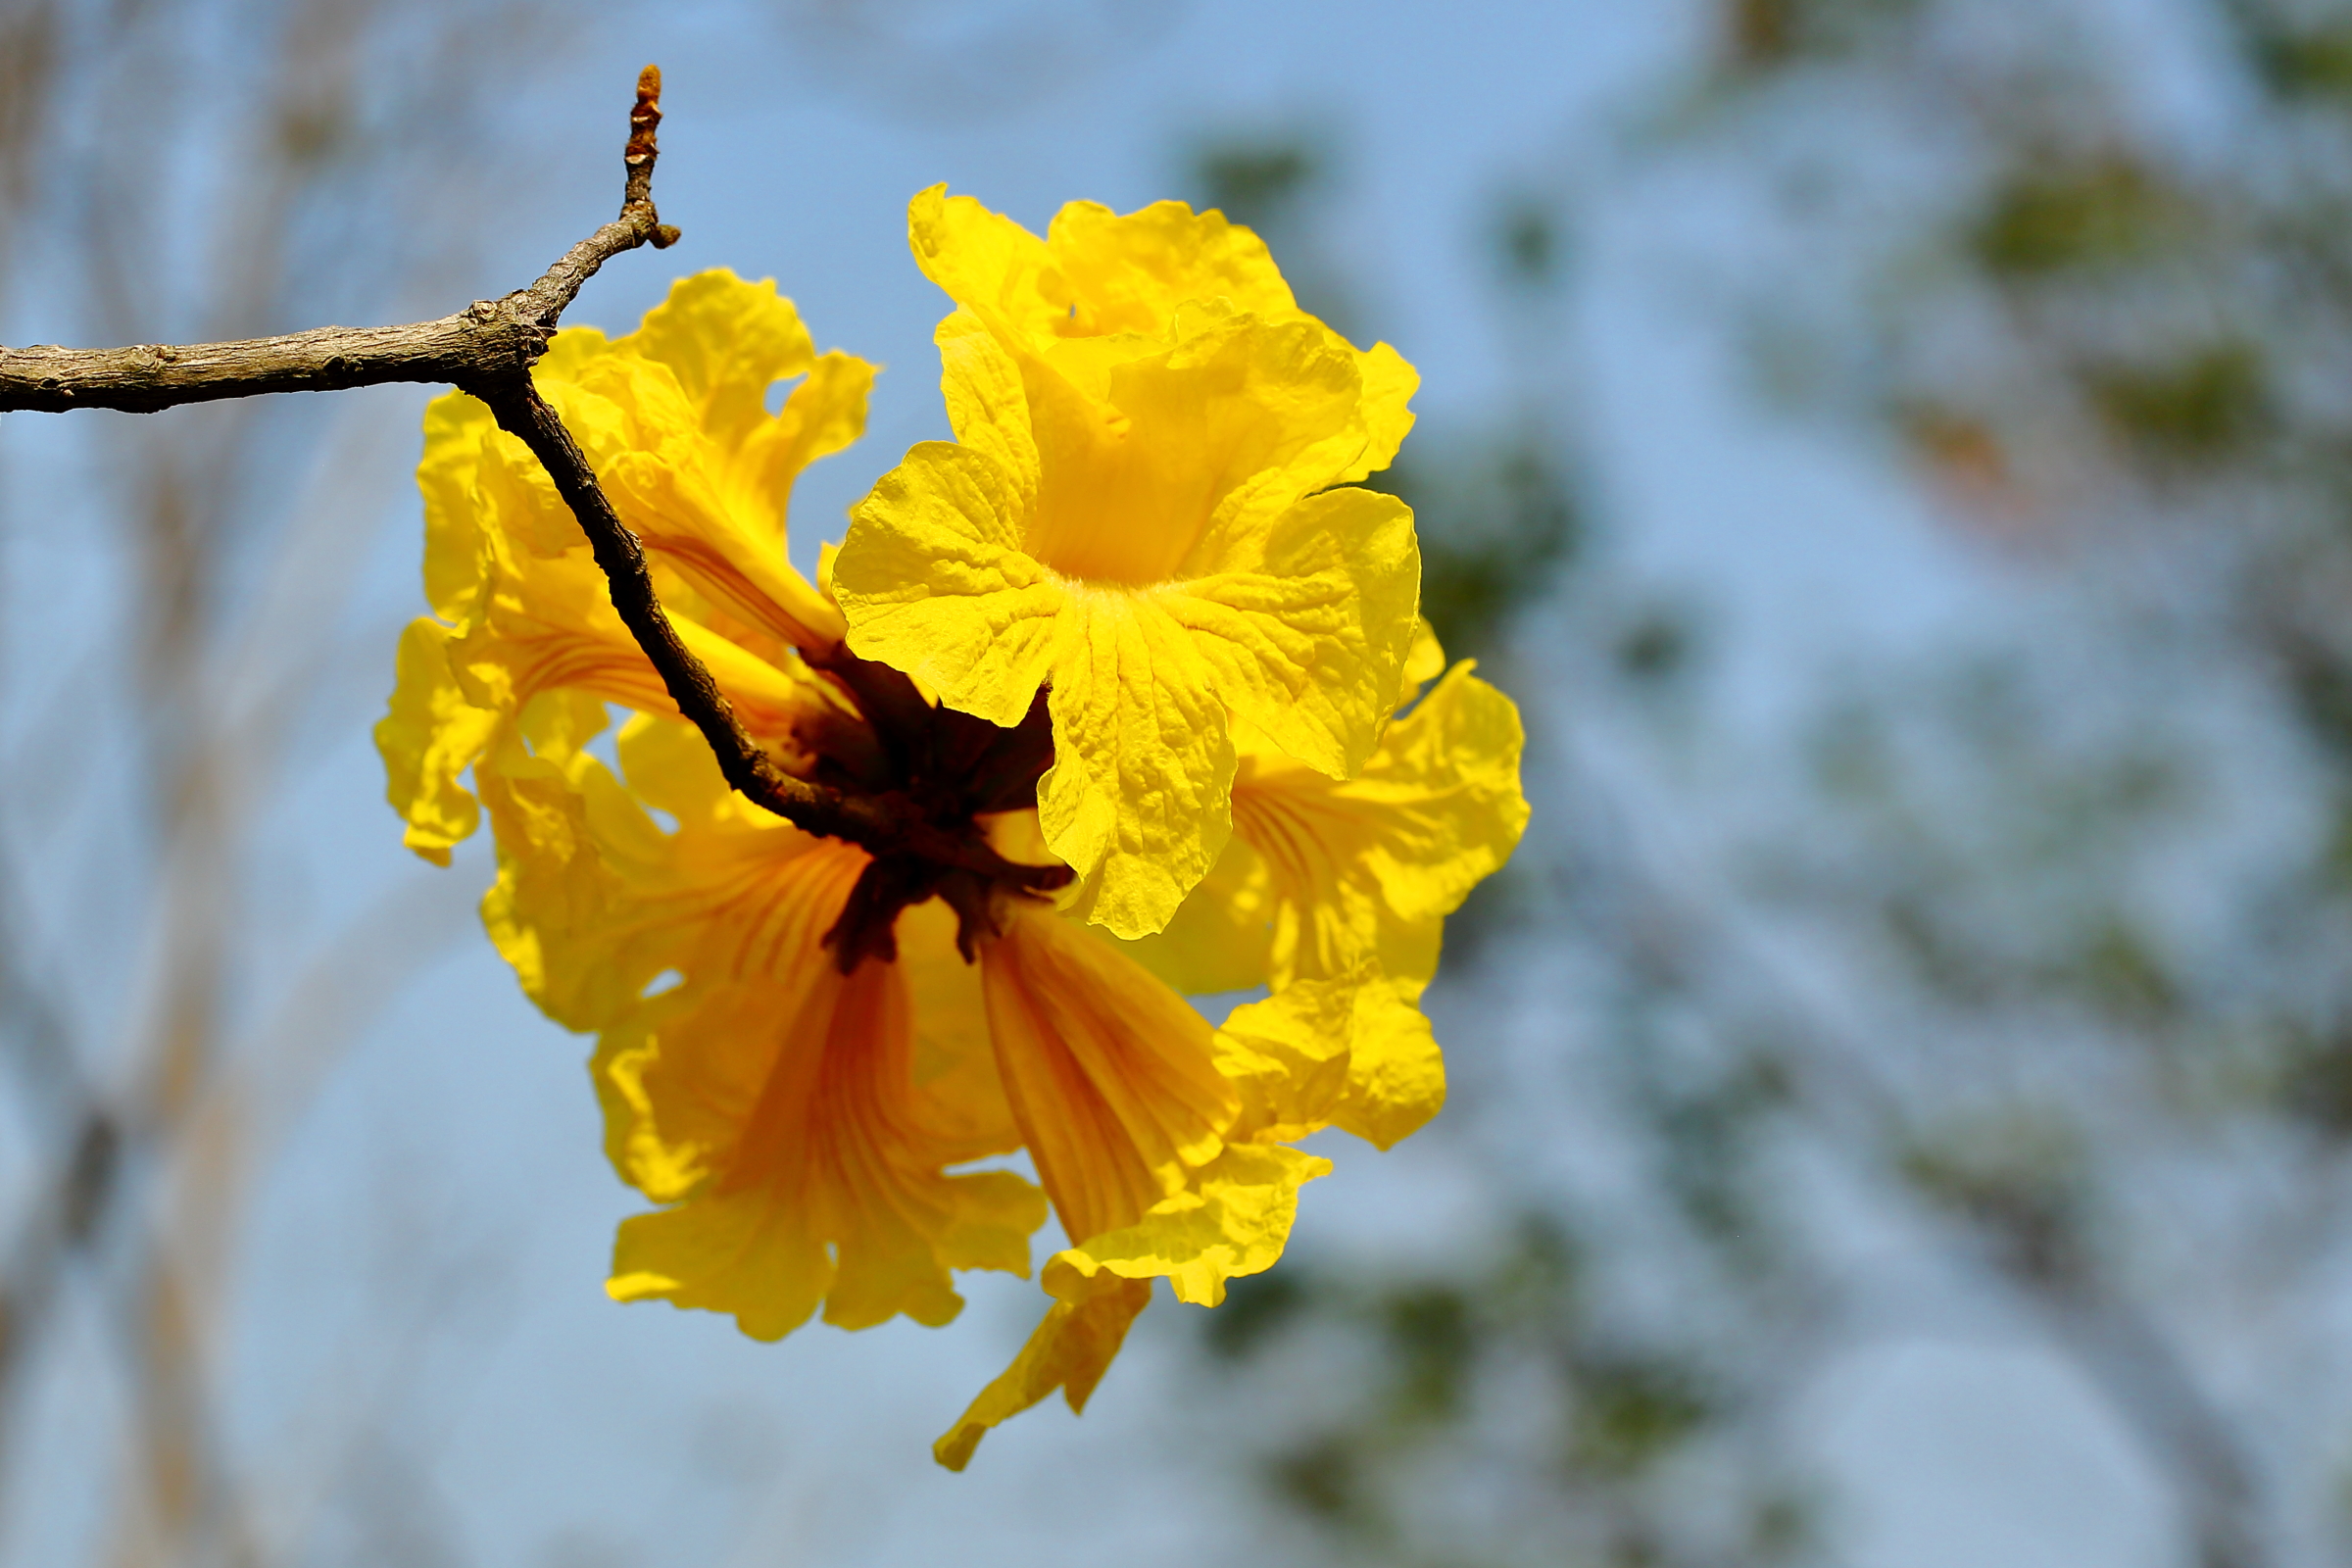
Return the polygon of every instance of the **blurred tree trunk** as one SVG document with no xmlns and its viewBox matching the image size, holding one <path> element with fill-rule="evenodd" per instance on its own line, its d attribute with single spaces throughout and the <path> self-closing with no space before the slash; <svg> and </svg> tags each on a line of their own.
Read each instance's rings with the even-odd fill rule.
<svg viewBox="0 0 2352 1568">
<path fill-rule="evenodd" d="M 243 1206 L 274 1134 L 330 1053 L 412 962 L 454 929 L 455 902 L 398 893 L 312 958 L 327 975 L 257 950 L 247 903 L 259 828 L 280 809 L 302 717 L 344 652 L 336 607 L 406 468 L 380 407 L 292 406 L 282 398 L 140 416 L 91 416 L 77 433 L 101 493 L 58 497 L 11 487 L 0 602 L 23 613 L 61 592 L 91 599 L 92 647 L 11 646 L 0 680 L 11 712 L 50 710 L 52 721 L 15 732 L 0 808 L 0 1050 L 12 1070 L 0 1086 L 34 1136 L 36 1179 L 0 1233 L 0 1553 L 33 1503 L 20 1477 L 44 1436 L 23 1425 L 44 1366 L 91 1340 L 114 1348 L 126 1460 L 104 1511 L 116 1562 L 246 1564 L 273 1559 L 251 1509 L 270 1478 L 245 1474 L 224 1440 L 221 1348 Z M 549 31 L 531 6 L 434 0 L 0 0 L 0 322 L 58 340 L 125 343 L 237 337 L 318 324 L 337 313 L 386 319 L 463 268 L 482 181 L 517 159 L 485 132 L 520 60 L 546 57 Z M 61 518 L 103 514 L 114 535 L 102 589 L 58 588 L 28 548 Z M 61 832 L 53 798 L 63 769 L 82 819 Z M 15 416 L 6 434 L 21 442 L 40 416 Z"/>
</svg>

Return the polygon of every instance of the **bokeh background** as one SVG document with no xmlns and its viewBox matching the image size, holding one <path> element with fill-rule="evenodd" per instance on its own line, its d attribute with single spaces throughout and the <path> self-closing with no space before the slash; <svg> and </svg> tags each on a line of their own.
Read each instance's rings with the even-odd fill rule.
<svg viewBox="0 0 2352 1568">
<path fill-rule="evenodd" d="M 747 1342 L 723 1319 L 604 1299 L 611 1229 L 636 1201 L 602 1163 L 584 1047 L 530 1009 L 473 923 L 487 854 L 436 872 L 403 853 L 368 738 L 418 586 L 417 388 L 0 422 L 0 1563 L 200 1567 L 1306 1563 L 2261 1568 L 2352 1560 L 2352 16 L 2339 0 L 0 0 L 0 342 L 175 341 L 433 316 L 519 284 L 612 207 L 628 85 L 647 59 L 667 73 L 659 199 L 684 243 L 612 263 L 569 318 L 622 331 L 685 270 L 777 276 L 819 340 L 886 363 L 867 439 L 804 481 L 794 524 L 804 554 L 908 443 L 943 434 L 928 330 L 944 307 L 904 250 L 904 201 L 943 178 L 1040 228 L 1064 199 L 1214 204 L 1264 232 L 1309 307 L 1420 366 L 1422 423 L 1387 479 L 1418 509 L 1434 623 L 1523 705 L 1534 825 L 1514 863 L 1455 918 L 1432 1005 L 1454 1084 L 1446 1115 L 1390 1155 L 1335 1146 L 1282 1266 L 1209 1313 L 1162 1301 L 1082 1420 L 1052 1404 L 993 1435 L 967 1475 L 937 1472 L 926 1446 L 1027 1333 L 1035 1287 L 975 1276 L 958 1323 Z"/>
</svg>

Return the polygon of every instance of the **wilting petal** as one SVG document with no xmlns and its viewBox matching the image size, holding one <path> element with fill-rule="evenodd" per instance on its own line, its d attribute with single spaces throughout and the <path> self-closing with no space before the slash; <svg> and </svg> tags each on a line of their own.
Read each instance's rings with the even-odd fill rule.
<svg viewBox="0 0 2352 1568">
<path fill-rule="evenodd" d="M 962 1471 L 987 1431 L 1061 1390 L 1072 1411 L 1080 1411 L 1118 1351 L 1131 1325 L 1151 1299 L 1149 1283 L 1106 1276 L 1094 1280 L 1075 1280 L 1071 1298 L 1056 1299 L 1007 1370 L 988 1385 L 933 1449 L 936 1462 L 953 1471 Z"/>
</svg>

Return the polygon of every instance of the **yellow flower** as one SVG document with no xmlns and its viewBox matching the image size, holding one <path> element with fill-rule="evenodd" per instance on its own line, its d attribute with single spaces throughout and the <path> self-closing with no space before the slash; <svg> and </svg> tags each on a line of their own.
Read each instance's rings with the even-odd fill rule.
<svg viewBox="0 0 2352 1568">
<path fill-rule="evenodd" d="M 475 770 L 501 845 L 500 879 L 484 903 L 485 921 L 532 999 L 561 1023 L 602 1034 L 592 1069 L 606 1113 L 608 1152 L 623 1177 L 665 1207 L 622 1222 L 609 1291 L 617 1299 L 657 1298 L 732 1313 L 748 1335 L 778 1339 L 822 1305 L 827 1322 L 861 1329 L 900 1313 L 933 1326 L 960 1309 L 950 1271 L 985 1267 L 1028 1274 L 1028 1237 L 1046 1217 L 1043 1196 L 1009 1171 L 947 1174 L 947 1167 L 1014 1149 L 1019 1141 L 976 1020 L 979 986 L 956 949 L 956 918 L 935 901 L 896 916 L 894 956 L 844 970 L 824 944 L 871 858 L 858 848 L 802 834 L 728 791 L 699 735 L 680 722 L 638 715 L 617 740 L 627 790 L 566 731 L 555 704 L 534 714 L 535 750 L 514 728 Z M 666 834 L 645 812 L 650 803 L 677 819 Z"/>
<path fill-rule="evenodd" d="M 1529 818 L 1518 775 L 1524 736 L 1515 705 L 1462 662 L 1448 670 L 1435 636 L 1423 625 L 1406 673 L 1402 701 L 1361 775 L 1342 782 L 1323 777 L 1245 732 L 1234 797 L 1235 833 L 1213 870 L 1162 933 L 1126 945 L 1141 963 L 1177 989 L 1200 995 L 1353 976 L 1361 988 L 1357 1070 L 1380 1075 L 1386 1087 L 1337 1123 L 1386 1149 L 1418 1126 L 1443 1103 L 1443 1065 L 1415 1004 L 1437 969 L 1443 923 L 1476 884 L 1507 861 Z M 1444 677 L 1424 696 L 1421 688 L 1441 670 Z"/>
<path fill-rule="evenodd" d="M 634 334 L 612 341 L 590 327 L 561 331 L 534 373 L 539 388 L 564 417 L 624 519 L 646 545 L 660 590 L 689 646 L 710 666 L 756 737 L 792 750 L 794 729 L 850 711 L 832 688 L 812 679 L 792 647 L 839 640 L 839 612 L 785 562 L 785 512 L 798 471 L 859 434 L 874 368 L 840 352 L 816 355 L 791 302 L 718 269 L 679 280 Z M 648 711 L 675 711 L 661 682 L 619 620 L 578 525 L 530 453 L 472 397 L 452 392 L 428 407 L 419 481 L 426 513 L 425 594 L 438 618 L 421 616 L 404 634 L 390 714 L 376 727 L 392 803 L 408 820 L 407 844 L 439 864 L 478 825 L 479 808 L 458 779 L 489 740 L 496 715 L 517 712 L 537 692 L 570 686 Z M 773 417 L 762 403 L 772 381 L 804 376 Z"/>
<path fill-rule="evenodd" d="M 1464 667 L 1390 722 L 1444 662 L 1411 614 L 1417 564 L 1402 509 L 1344 485 L 1393 454 L 1412 377 L 1389 350 L 1359 354 L 1297 312 L 1253 238 L 1172 206 L 1124 219 L 1073 207 L 1047 243 L 933 194 L 933 219 L 1059 269 L 1019 273 L 942 328 L 960 435 L 935 467 L 1026 486 L 1024 508 L 1072 480 L 1057 465 L 1096 460 L 1106 497 L 1146 505 L 1146 468 L 1195 484 L 1194 539 L 1150 581 L 1110 577 L 1124 535 L 1037 548 L 1059 637 L 1140 638 L 1151 656 L 1064 713 L 1088 669 L 1052 663 L 976 713 L 854 652 L 900 565 L 903 609 L 950 579 L 859 521 L 834 574 L 850 613 L 784 564 L 784 505 L 798 468 L 857 433 L 870 367 L 813 352 L 788 302 L 723 272 L 684 280 L 630 337 L 561 333 L 538 375 L 647 552 L 670 616 L 781 768 L 836 789 L 911 803 L 932 829 L 1034 864 L 1068 856 L 1070 812 L 1111 811 L 1121 848 L 1096 856 L 1097 887 L 1064 909 L 928 850 L 814 838 L 733 793 L 615 615 L 580 533 L 531 460 L 468 398 L 438 401 L 426 418 L 427 596 L 437 613 L 409 628 L 379 743 L 410 845 L 441 862 L 488 809 L 500 859 L 484 921 L 526 992 L 552 1019 L 599 1038 L 592 1065 L 612 1163 L 655 1206 L 619 1227 L 610 1294 L 727 1312 L 752 1336 L 775 1339 L 815 1315 L 845 1328 L 956 1315 L 957 1270 L 1026 1272 L 1049 1206 L 1068 1241 L 1040 1273 L 1050 1305 L 1030 1343 L 934 1448 L 960 1469 L 987 1429 L 1057 1390 L 1082 1407 L 1159 1278 L 1200 1306 L 1281 1256 L 1302 1186 L 1330 1166 L 1292 1145 L 1330 1125 L 1388 1146 L 1437 1110 L 1444 1069 L 1416 1006 L 1444 914 L 1507 854 L 1520 826 L 1516 713 Z M 1176 702 L 1223 766 L 1204 793 L 1175 751 L 1101 754 L 1101 738 Z M 1178 994 L 1206 978 L 1271 990 L 1215 1029 Z M 1069 447 L 1111 416 L 1152 435 L 1124 457 Z M 1188 399 L 1201 479 L 1151 420 Z M 1017 427 L 1039 456 L 1024 478 L 983 451 Z M 606 763 L 590 748 L 613 707 L 630 710 Z M 1038 1178 L 968 1166 L 1025 1149 Z M 806 376 L 776 416 L 763 412 L 772 379 Z M 1228 678 L 1219 648 L 1247 648 L 1257 675 Z M 1070 428 L 1026 412 L 1068 396 Z M 906 494 L 921 450 L 876 495 Z M 1164 935 L 1127 944 L 1103 931 L 1167 925 Z"/>
<path fill-rule="evenodd" d="M 1446 670 L 1440 644 L 1424 625 L 1398 710 L 1365 769 L 1352 780 L 1335 781 L 1305 768 L 1257 737 L 1245 733 L 1234 797 L 1236 834 L 1200 890 L 1162 934 L 1132 944 L 1137 956 L 1183 991 L 1209 993 L 1342 974 L 1372 958 L 1390 975 L 1425 982 L 1435 974 L 1442 924 L 1475 885 L 1507 861 L 1529 817 L 1518 775 L 1524 736 L 1515 706 L 1463 662 Z M 1444 676 L 1424 697 L 1422 687 L 1441 670 Z"/>
<path fill-rule="evenodd" d="M 1363 1090 L 1349 1060 L 1359 1004 L 1353 984 L 1308 982 L 1238 1013 L 1221 1032 L 1115 946 L 1036 901 L 1004 906 L 969 964 L 957 952 L 957 917 L 935 898 L 896 912 L 894 952 L 844 969 L 826 941 L 872 858 L 859 849 L 800 834 L 729 792 L 697 735 L 678 721 L 639 714 L 616 743 L 626 785 L 583 747 L 602 707 L 557 692 L 503 733 L 474 769 L 502 850 L 500 879 L 485 902 L 485 921 L 532 999 L 561 1023 L 603 1035 L 594 1064 L 614 1165 L 663 1209 L 623 1222 L 610 1293 L 731 1312 L 748 1334 L 774 1339 L 822 1306 L 826 1321 L 857 1329 L 901 1313 L 936 1326 L 958 1310 L 951 1271 L 978 1267 L 1028 1273 L 1027 1239 L 1051 1204 L 1072 1239 L 1044 1271 L 1054 1304 L 1041 1333 L 1058 1373 L 1040 1386 L 1034 1346 L 938 1446 L 943 1461 L 959 1468 L 986 1428 L 1060 1386 L 1081 1405 L 1158 1276 L 1185 1301 L 1216 1305 L 1229 1278 L 1270 1267 L 1288 1240 L 1299 1187 L 1329 1163 L 1284 1146 L 1337 1120 Z M 1026 1146 L 1045 1192 L 1004 1171 L 947 1174 L 950 1165 Z M 663 832 L 646 807 L 676 820 Z"/>
<path fill-rule="evenodd" d="M 952 707 L 1008 725 L 1049 686 L 1055 758 L 1037 800 L 1047 844 L 1080 874 L 1069 907 L 1127 938 L 1158 930 L 1216 859 L 1228 834 L 1236 753 L 1229 710 L 1286 755 L 1335 779 L 1354 775 L 1377 742 L 1412 633 L 1420 565 L 1408 508 L 1351 483 L 1391 461 L 1409 424 L 1414 373 L 1386 344 L 1361 353 L 1297 307 L 1261 243 L 1247 230 L 1169 202 L 1121 218 L 1089 203 L 1065 207 L 1045 239 L 938 187 L 915 198 L 909 221 L 917 261 L 959 307 L 938 328 L 954 442 L 918 445 L 858 510 L 833 573 L 853 651 L 908 672 Z"/>
</svg>

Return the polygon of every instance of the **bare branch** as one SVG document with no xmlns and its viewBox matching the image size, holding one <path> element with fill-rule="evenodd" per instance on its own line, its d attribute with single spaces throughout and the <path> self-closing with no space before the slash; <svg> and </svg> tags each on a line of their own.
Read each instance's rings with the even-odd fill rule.
<svg viewBox="0 0 2352 1568">
<path fill-rule="evenodd" d="M 659 601 L 641 544 L 616 514 L 565 425 L 525 377 L 468 389 L 488 403 L 502 427 L 523 441 L 543 465 L 586 532 L 615 609 L 661 676 L 680 710 L 705 735 L 730 786 L 756 803 L 814 834 L 844 839 L 877 853 L 903 852 L 1039 891 L 1060 886 L 1071 878 L 1066 866 L 1019 866 L 999 857 L 982 842 L 961 838 L 929 822 L 911 803 L 897 795 L 855 795 L 803 780 L 780 769 L 742 726 L 712 675 L 683 642 Z"/>
<path fill-rule="evenodd" d="M 678 238 L 677 228 L 661 223 L 651 197 L 661 79 L 658 68 L 649 65 L 641 74 L 624 158 L 624 201 L 618 217 L 573 246 L 527 288 L 436 320 L 373 328 L 325 327 L 271 337 L 187 346 L 148 345 L 80 351 L 49 345 L 0 350 L 0 412 L 64 412 L 92 408 L 137 413 L 228 398 L 403 382 L 473 386 L 521 374 L 544 352 L 547 339 L 582 285 L 612 257 L 645 244 L 663 249 Z"/>
<path fill-rule="evenodd" d="M 1067 867 L 1019 865 L 1002 858 L 977 835 L 941 827 L 902 794 L 852 794 L 784 773 L 743 727 L 710 672 L 684 644 L 659 602 L 641 544 L 620 519 L 569 431 L 532 384 L 530 370 L 579 288 L 611 258 L 643 245 L 664 248 L 678 239 L 678 229 L 661 222 L 651 193 L 660 120 L 661 72 L 650 64 L 639 76 L 624 155 L 624 191 L 619 216 L 574 245 L 527 288 L 433 321 L 362 329 L 333 326 L 273 337 L 213 344 L 75 350 L 45 346 L 0 351 L 0 411 L 58 412 L 94 408 L 139 413 L 220 399 L 399 382 L 445 383 L 476 396 L 537 456 L 579 521 L 608 579 L 612 603 L 678 706 L 710 743 L 731 787 L 809 833 L 847 840 L 879 855 L 906 855 L 1040 893 L 1068 883 Z M 845 649 L 805 650 L 829 670 L 858 663 Z"/>
<path fill-rule="evenodd" d="M 543 353 L 547 332 L 488 302 L 436 321 L 373 328 L 327 327 L 268 338 L 185 346 L 144 345 L 94 351 L 45 346 L 0 350 L 0 412 L 67 412 L 82 408 L 146 414 L 181 405 L 284 392 L 332 390 L 396 382 L 451 383 L 515 373 Z"/>
</svg>

